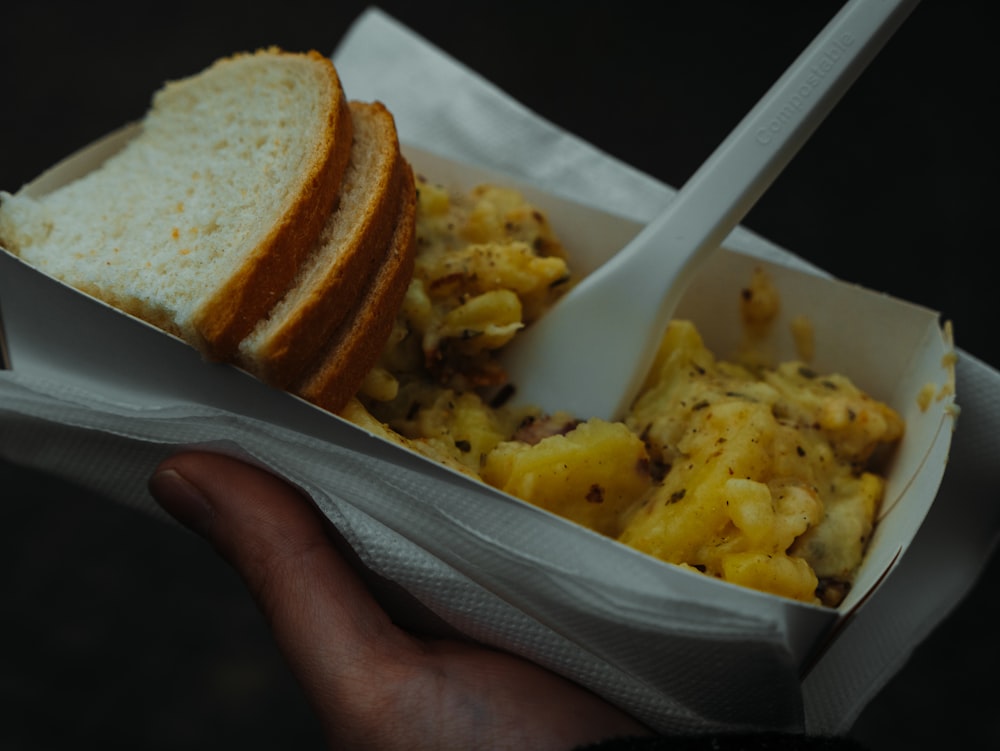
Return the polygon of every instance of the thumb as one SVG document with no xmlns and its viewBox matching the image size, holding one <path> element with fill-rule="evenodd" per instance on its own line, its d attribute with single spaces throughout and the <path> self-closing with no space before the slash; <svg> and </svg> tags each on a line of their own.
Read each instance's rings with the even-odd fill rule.
<svg viewBox="0 0 1000 751">
<path fill-rule="evenodd" d="M 372 644 L 396 641 L 401 637 L 355 572 L 330 543 L 326 520 L 302 494 L 274 475 L 230 457 L 193 451 L 175 456 L 161 463 L 149 481 L 149 490 L 160 505 L 183 524 L 207 539 L 242 577 L 269 624 L 278 645 L 311 699 L 325 705 L 361 685 L 366 669 L 358 656 L 371 653 Z"/>
</svg>

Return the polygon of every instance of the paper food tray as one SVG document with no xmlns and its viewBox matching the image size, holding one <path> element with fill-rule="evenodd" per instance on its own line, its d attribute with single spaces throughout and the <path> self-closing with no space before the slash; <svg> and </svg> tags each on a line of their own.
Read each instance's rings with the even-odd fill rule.
<svg viewBox="0 0 1000 751">
<path fill-rule="evenodd" d="M 204 363 L 192 347 L 33 270 L 5 251 L 0 254 L 0 294 L 15 374 L 24 379 L 36 374 L 107 403 L 111 412 L 124 405 L 153 412 L 176 401 L 218 409 L 284 430 L 287 441 L 301 434 L 342 459 L 344 484 L 350 484 L 350 457 L 388 467 L 398 494 L 373 499 L 358 493 L 348 504 L 505 603 L 527 622 L 597 658 L 605 673 L 572 676 L 613 699 L 629 703 L 608 684 L 611 673 L 648 688 L 652 705 L 662 701 L 675 729 L 689 714 L 691 727 L 796 727 L 802 722 L 798 682 L 853 610 L 877 594 L 879 583 L 904 554 L 933 501 L 944 472 L 953 426 L 952 395 L 919 407 L 918 394 L 928 382 L 940 389 L 953 382 L 952 346 L 933 311 L 758 257 L 749 248 L 725 247 L 693 282 L 676 315 L 694 321 L 708 346 L 721 359 L 734 354 L 741 339 L 737 300 L 755 265 L 765 267 L 779 290 L 783 308 L 770 345 L 777 360 L 797 357 L 787 323 L 792 316 L 807 315 L 815 327 L 816 370 L 842 372 L 863 389 L 900 411 L 908 430 L 890 469 L 882 514 L 864 565 L 850 594 L 838 610 L 803 604 L 716 581 L 653 559 L 448 470 L 289 395 L 270 388 L 235 368 Z M 576 270 L 586 274 L 639 231 L 636 223 L 548 195 L 510 178 L 408 147 L 404 149 L 416 171 L 459 190 L 486 181 L 519 187 L 548 215 Z M 97 142 L 43 174 L 29 188 L 41 194 L 91 169 L 126 142 L 134 125 Z M 428 604 L 451 623 L 533 657 L 531 648 L 514 636 L 501 634 L 454 601 Z M 631 706 L 655 726 L 658 708 Z M 378 559 L 380 542 L 370 541 L 369 557 Z M 327 488 L 334 496 L 345 497 L 340 488 Z M 309 490 L 310 481 L 291 477 Z"/>
</svg>

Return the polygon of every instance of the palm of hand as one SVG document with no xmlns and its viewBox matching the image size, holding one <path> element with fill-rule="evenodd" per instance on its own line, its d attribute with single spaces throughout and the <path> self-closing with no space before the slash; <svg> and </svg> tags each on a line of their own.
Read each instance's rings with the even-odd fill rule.
<svg viewBox="0 0 1000 751">
<path fill-rule="evenodd" d="M 193 452 L 164 461 L 149 486 L 166 511 L 208 539 L 243 578 L 270 625 L 275 638 L 319 718 L 331 748 L 370 749 L 554 749 L 563 750 L 617 736 L 648 734 L 648 730 L 629 716 L 583 688 L 521 658 L 460 640 L 419 638 L 397 627 L 382 610 L 356 573 L 334 547 L 324 520 L 298 492 L 276 477 L 234 459 Z"/>
</svg>

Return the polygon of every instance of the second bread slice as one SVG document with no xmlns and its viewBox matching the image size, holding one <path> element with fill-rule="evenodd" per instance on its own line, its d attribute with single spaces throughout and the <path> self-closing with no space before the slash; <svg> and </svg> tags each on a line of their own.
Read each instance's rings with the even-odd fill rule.
<svg viewBox="0 0 1000 751">
<path fill-rule="evenodd" d="M 402 189 L 402 201 L 391 245 L 360 303 L 350 316 L 332 336 L 311 371 L 291 389 L 304 399 L 337 414 L 356 393 L 368 372 L 374 367 L 389 337 L 413 274 L 416 246 L 415 232 L 416 188 L 411 168 L 407 164 Z"/>
<path fill-rule="evenodd" d="M 401 188 L 407 166 L 401 154 L 393 117 L 382 104 L 351 101 L 350 106 L 354 127 L 354 140 L 336 208 L 328 219 L 316 248 L 293 287 L 240 345 L 239 361 L 242 367 L 274 386 L 284 388 L 299 375 L 360 300 L 378 264 L 382 262 L 396 226 L 402 198 Z"/>
</svg>

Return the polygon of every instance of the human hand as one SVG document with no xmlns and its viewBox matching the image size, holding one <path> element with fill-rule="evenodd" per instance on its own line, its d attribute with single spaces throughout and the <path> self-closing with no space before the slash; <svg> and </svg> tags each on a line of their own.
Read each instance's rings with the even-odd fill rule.
<svg viewBox="0 0 1000 751">
<path fill-rule="evenodd" d="M 640 723 L 585 689 L 526 660 L 489 648 L 456 639 L 419 637 L 396 626 L 366 588 L 359 576 L 333 545 L 325 518 L 296 490 L 276 476 L 227 456 L 189 451 L 162 462 L 148 484 L 156 501 L 180 522 L 207 539 L 240 574 L 270 626 L 276 642 L 318 716 L 330 748 L 371 749 L 569 749 L 608 738 L 649 734 Z"/>
</svg>

